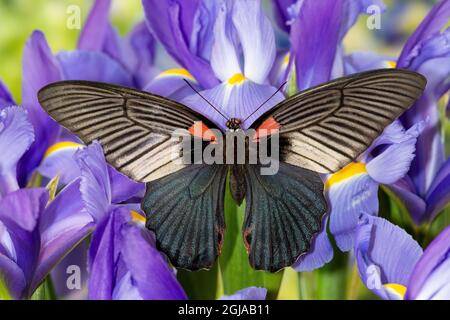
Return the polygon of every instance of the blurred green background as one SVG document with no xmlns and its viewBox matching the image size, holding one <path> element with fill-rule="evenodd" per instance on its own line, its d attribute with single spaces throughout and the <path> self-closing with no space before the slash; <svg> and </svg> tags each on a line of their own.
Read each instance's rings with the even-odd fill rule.
<svg viewBox="0 0 450 320">
<path fill-rule="evenodd" d="M 23 48 L 27 39 L 33 30 L 38 29 L 44 32 L 51 47 L 54 52 L 64 49 L 69 50 L 75 48 L 80 30 L 66 28 L 66 22 L 68 17 L 67 8 L 71 5 L 78 5 L 81 10 L 81 23 L 83 24 L 94 0 L 0 0 L 0 77 L 12 91 L 16 101 L 20 102 L 21 80 L 21 64 Z M 397 0 L 387 0 L 388 10 L 382 17 L 382 29 L 372 31 L 367 29 L 365 16 L 361 18 L 345 39 L 345 45 L 347 52 L 358 50 L 367 50 L 394 55 L 398 54 L 399 48 L 406 38 L 415 28 L 428 11 L 433 1 Z M 143 18 L 143 13 L 140 0 L 114 0 L 110 16 L 113 23 L 118 29 L 120 34 L 125 34 L 132 26 Z M 387 44 L 383 34 L 387 29 L 396 31 L 394 43 Z M 391 18 L 387 16 L 397 11 L 396 7 L 401 7 L 401 13 L 399 17 Z M 392 42 L 391 38 L 387 42 Z"/>
</svg>

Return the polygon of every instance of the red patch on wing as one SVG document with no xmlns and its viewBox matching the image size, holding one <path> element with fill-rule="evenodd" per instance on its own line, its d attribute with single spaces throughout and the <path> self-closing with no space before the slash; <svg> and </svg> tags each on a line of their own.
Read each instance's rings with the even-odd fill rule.
<svg viewBox="0 0 450 320">
<path fill-rule="evenodd" d="M 254 140 L 256 141 L 261 137 L 267 136 L 276 133 L 281 126 L 273 117 L 270 117 L 264 121 L 256 130 L 255 137 L 254 135 Z"/>
<path fill-rule="evenodd" d="M 212 130 L 201 121 L 197 121 L 187 130 L 194 136 L 203 139 L 203 140 L 216 141 L 217 139 Z"/>
</svg>

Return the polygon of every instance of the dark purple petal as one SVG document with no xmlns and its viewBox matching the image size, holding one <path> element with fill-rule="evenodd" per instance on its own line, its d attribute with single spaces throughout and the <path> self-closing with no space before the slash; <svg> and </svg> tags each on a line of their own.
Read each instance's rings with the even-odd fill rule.
<svg viewBox="0 0 450 320">
<path fill-rule="evenodd" d="M 328 216 L 324 219 L 323 219 L 320 233 L 316 235 L 312 242 L 311 246 L 308 252 L 301 256 L 297 261 L 292 267 L 297 271 L 302 272 L 308 272 L 316 269 L 321 267 L 327 263 L 330 262 L 333 257 L 333 248 L 327 234 L 327 228 Z"/>
<path fill-rule="evenodd" d="M 290 38 L 292 50 L 292 58 L 295 62 L 298 89 L 302 90 L 329 80 L 336 54 L 340 35 L 341 19 L 344 12 L 345 0 L 328 1 L 319 0 L 317 1 L 305 1 L 300 10 L 299 15 L 292 25 Z"/>
<path fill-rule="evenodd" d="M 36 268 L 31 286 L 31 291 L 33 291 L 57 263 L 80 241 L 85 238 L 93 227 L 93 220 L 90 214 L 84 209 L 84 205 L 81 196 L 79 179 L 72 183 L 63 189 L 49 205 L 41 215 L 39 227 L 41 236 L 41 248 L 37 268 Z"/>
<path fill-rule="evenodd" d="M 108 166 L 108 171 L 110 179 L 111 187 L 111 199 L 112 203 L 120 203 L 134 197 L 143 197 L 145 190 L 145 184 L 136 182 L 130 179 L 110 166 Z"/>
<path fill-rule="evenodd" d="M 124 43 L 123 48 L 124 52 L 122 61 L 127 67 L 127 68 L 134 76 L 135 81 L 138 88 L 142 88 L 157 74 L 154 66 L 154 61 L 156 52 L 155 47 L 156 46 L 155 41 L 144 21 L 135 26 L 126 39 L 123 40 Z"/>
<path fill-rule="evenodd" d="M 266 300 L 267 290 L 266 288 L 254 287 L 249 287 L 240 290 L 231 295 L 221 297 L 220 300 Z"/>
<path fill-rule="evenodd" d="M 191 52 L 190 47 L 190 40 L 192 36 L 194 16 L 198 7 L 198 1 L 171 1 L 149 0 L 142 0 L 147 23 L 154 36 L 160 41 L 168 52 L 180 65 L 189 70 L 202 86 L 208 88 L 217 85 L 218 81 L 215 77 L 209 64 L 201 57 Z"/>
<path fill-rule="evenodd" d="M 70 52 L 60 52 L 57 56 L 65 80 L 86 80 L 113 83 L 125 86 L 133 86 L 133 80 L 130 74 L 118 63 L 104 53 L 88 51 L 77 50 Z"/>
<path fill-rule="evenodd" d="M 447 0 L 442 0 L 436 4 L 429 13 L 406 43 L 398 60 L 398 67 L 404 68 L 408 68 L 411 61 L 411 55 L 417 54 L 413 51 L 417 50 L 417 46 L 420 46 L 422 42 L 424 42 L 437 33 L 447 24 L 450 14 L 450 2 Z"/>
<path fill-rule="evenodd" d="M 29 119 L 33 125 L 35 132 L 35 141 L 20 162 L 18 168 L 18 176 L 20 184 L 24 184 L 26 180 L 34 169 L 38 166 L 48 146 L 53 144 L 58 138 L 59 133 L 61 129 L 59 125 L 49 117 L 47 113 L 42 109 L 37 99 L 37 93 L 41 88 L 50 83 L 62 80 L 57 60 L 54 58 L 43 33 L 39 31 L 34 31 L 25 46 L 23 60 L 22 104 L 28 112 Z"/>
<path fill-rule="evenodd" d="M 111 0 L 96 0 L 90 12 L 79 38 L 78 43 L 78 48 L 83 50 L 102 51 L 105 43 L 106 35 L 108 31 L 109 25 L 109 12 L 111 4 Z"/>
<path fill-rule="evenodd" d="M 416 265 L 410 278 L 407 292 L 405 298 L 408 299 L 431 300 L 429 299 L 450 300 L 450 226 L 448 226 L 429 244 L 424 253 Z"/>
<path fill-rule="evenodd" d="M 391 284 L 406 286 L 414 267 L 422 254 L 422 249 L 414 239 L 402 229 L 386 220 L 385 219 L 368 215 L 363 215 L 356 233 L 355 250 L 356 259 L 359 273 L 363 282 L 368 288 L 381 297 L 388 300 L 390 297 L 389 293 L 384 285 Z"/>
<path fill-rule="evenodd" d="M 142 298 L 146 300 L 153 300 L 157 299 L 164 300 L 182 300 L 187 298 L 181 286 L 177 280 L 175 274 L 161 254 L 154 245 L 154 241 L 149 231 L 132 224 L 133 225 L 125 225 L 122 230 L 121 251 L 126 267 L 130 271 L 130 275 Z"/>
<path fill-rule="evenodd" d="M 0 110 L 8 106 L 15 105 L 14 99 L 13 98 L 10 92 L 4 83 L 0 80 Z"/>
<path fill-rule="evenodd" d="M 108 213 L 111 202 L 111 184 L 108 169 L 101 145 L 97 142 L 94 142 L 84 149 L 79 150 L 75 155 L 75 158 L 81 170 L 81 178 L 80 189 L 83 201 L 87 211 L 94 219 L 97 222 L 101 221 Z"/>
<path fill-rule="evenodd" d="M 445 163 L 437 173 L 432 185 L 430 187 L 426 198 L 427 206 L 427 215 L 426 217 L 427 221 L 433 221 L 437 214 L 439 214 L 447 205 L 450 201 L 450 159 L 447 159 Z"/>
</svg>

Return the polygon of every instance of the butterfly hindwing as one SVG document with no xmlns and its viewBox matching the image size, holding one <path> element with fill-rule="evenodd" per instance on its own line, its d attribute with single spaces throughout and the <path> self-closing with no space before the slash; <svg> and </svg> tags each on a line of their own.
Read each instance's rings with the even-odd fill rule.
<svg viewBox="0 0 450 320">
<path fill-rule="evenodd" d="M 261 175 L 259 165 L 245 165 L 245 173 L 247 190 L 246 213 L 243 229 L 243 236 L 249 257 L 250 264 L 256 269 L 274 272 L 292 265 L 298 258 L 302 254 L 308 250 L 314 235 L 320 230 L 321 220 L 326 211 L 327 206 L 323 194 L 323 184 L 318 174 L 312 171 L 284 163 L 280 163 L 279 171 L 274 175 Z"/>
<path fill-rule="evenodd" d="M 152 182 L 147 183 L 147 191 L 141 206 L 147 216 L 146 227 L 155 232 L 158 247 L 167 255 L 174 266 L 190 270 L 206 269 L 211 267 L 219 254 L 222 243 L 224 228 L 224 203 L 225 181 L 229 167 L 222 165 L 202 165 L 191 165 L 179 171 Z"/>
<path fill-rule="evenodd" d="M 337 171 L 352 161 L 364 151 L 383 130 L 415 102 L 422 93 L 426 84 L 426 79 L 420 74 L 410 71 L 398 69 L 381 69 L 353 75 L 335 80 L 301 92 L 283 101 L 259 118 L 252 127 L 258 130 L 265 129 L 277 129 L 280 139 L 280 159 L 288 163 L 322 173 L 331 173 Z"/>
<path fill-rule="evenodd" d="M 186 132 L 195 132 L 206 133 L 213 124 L 201 115 L 191 110 L 182 104 L 166 98 L 129 88 L 103 83 L 84 81 L 63 81 L 48 85 L 39 91 L 38 96 L 40 103 L 46 112 L 59 123 L 74 133 L 87 144 L 95 140 L 100 142 L 104 150 L 106 160 L 118 170 L 137 181 L 146 182 L 151 181 L 186 167 L 181 161 L 174 161 L 182 157 L 181 153 L 182 145 L 179 138 L 173 133 L 183 128 Z"/>
</svg>

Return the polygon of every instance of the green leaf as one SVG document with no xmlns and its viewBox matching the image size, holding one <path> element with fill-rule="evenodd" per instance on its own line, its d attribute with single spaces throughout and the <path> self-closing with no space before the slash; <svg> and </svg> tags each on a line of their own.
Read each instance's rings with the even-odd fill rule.
<svg viewBox="0 0 450 320">
<path fill-rule="evenodd" d="M 177 277 L 185 291 L 187 295 L 190 299 L 199 300 L 213 300 L 219 298 L 223 295 L 223 290 L 220 275 L 219 264 L 217 263 L 209 270 L 195 271 L 195 272 L 184 270 L 177 270 Z"/>
<path fill-rule="evenodd" d="M 245 202 L 240 206 L 236 205 L 231 196 L 227 180 L 227 189 L 225 197 L 225 217 L 226 227 L 223 246 L 221 255 L 219 259 L 222 278 L 224 294 L 228 295 L 232 294 L 241 289 L 252 286 L 264 287 L 268 290 L 267 299 L 276 299 L 280 286 L 283 272 L 272 273 L 261 271 L 256 271 L 251 268 L 245 248 L 241 230 L 244 221 L 245 209 Z"/>
<path fill-rule="evenodd" d="M 277 300 L 297 300 L 300 298 L 299 277 L 299 273 L 291 268 L 286 268 L 284 271 L 283 276 L 279 290 Z"/>
<path fill-rule="evenodd" d="M 42 284 L 38 287 L 32 295 L 30 299 L 33 300 L 56 300 L 56 296 L 52 281 L 50 275 L 45 278 L 45 279 Z"/>
</svg>

